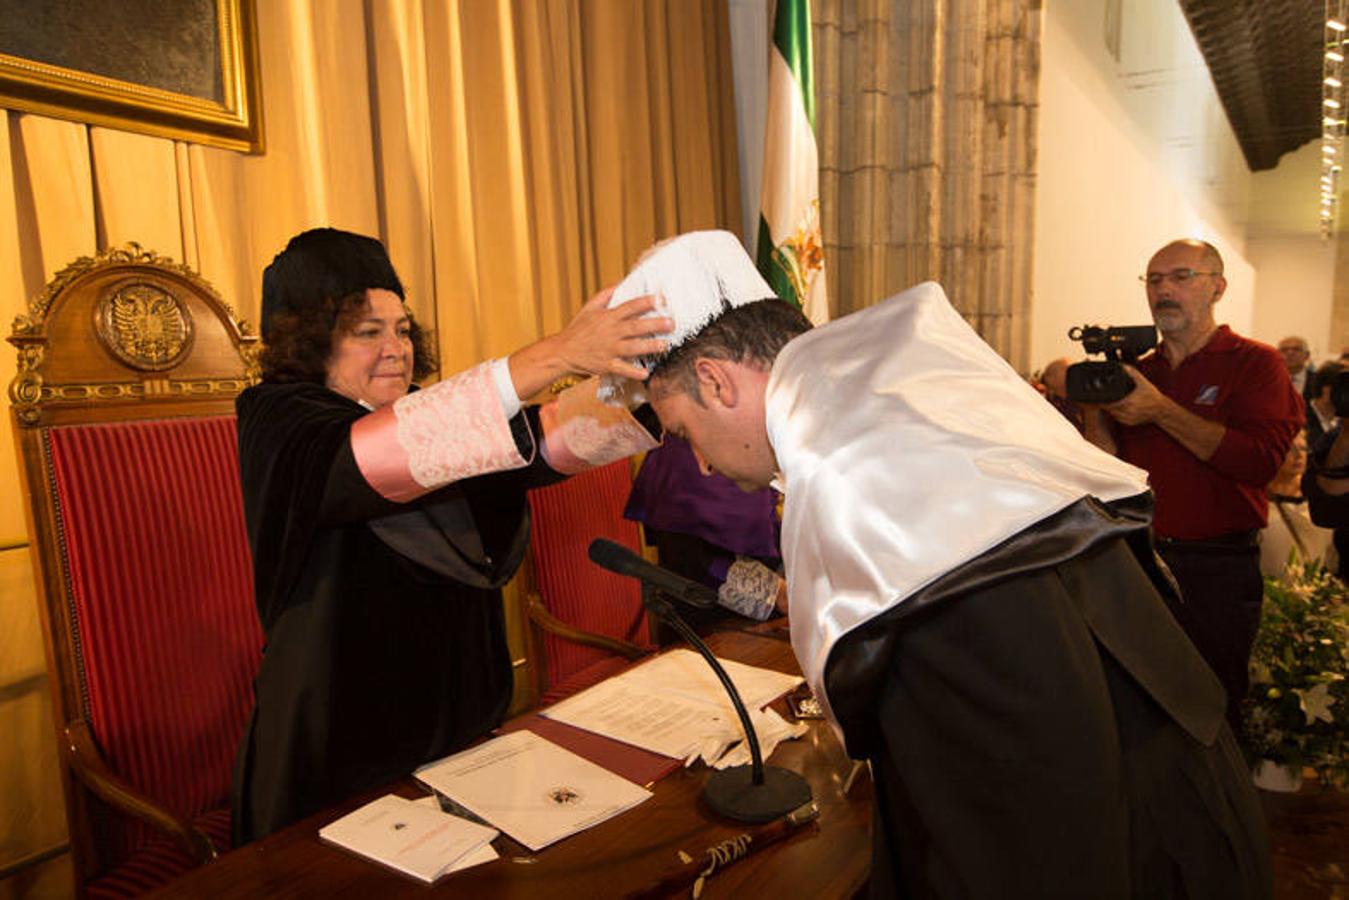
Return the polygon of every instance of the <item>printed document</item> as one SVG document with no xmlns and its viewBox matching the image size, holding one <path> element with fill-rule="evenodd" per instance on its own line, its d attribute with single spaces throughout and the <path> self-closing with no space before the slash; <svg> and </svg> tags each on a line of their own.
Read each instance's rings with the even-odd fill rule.
<svg viewBox="0 0 1349 900">
<path fill-rule="evenodd" d="M 742 737 L 740 722 L 726 691 L 708 663 L 696 651 L 681 649 L 668 652 L 541 711 L 547 717 L 667 756 L 683 759 L 697 753 L 710 740 L 720 741 L 723 749 Z M 719 659 L 737 688 L 748 710 L 756 710 L 802 683 L 802 677 Z"/>
<path fill-rule="evenodd" d="M 652 793 L 524 729 L 505 735 L 420 768 L 415 774 L 419 780 L 535 851 L 619 814 L 648 799 Z"/>
</svg>

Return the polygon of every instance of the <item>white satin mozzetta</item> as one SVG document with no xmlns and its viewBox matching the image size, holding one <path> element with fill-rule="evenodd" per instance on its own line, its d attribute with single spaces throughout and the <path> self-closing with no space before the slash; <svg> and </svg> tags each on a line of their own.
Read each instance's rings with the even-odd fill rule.
<svg viewBox="0 0 1349 900">
<path fill-rule="evenodd" d="M 779 466 L 785 499 L 782 541 L 789 589 L 792 643 L 803 673 L 827 710 L 831 707 L 822 682 L 829 653 L 841 636 L 902 602 L 933 580 L 1089 494 L 1109 502 L 1146 491 L 1146 474 L 1091 445 L 968 326 L 935 283 L 923 283 L 872 307 L 812 330 L 786 345 L 774 364 L 767 389 L 766 424 Z"/>
</svg>

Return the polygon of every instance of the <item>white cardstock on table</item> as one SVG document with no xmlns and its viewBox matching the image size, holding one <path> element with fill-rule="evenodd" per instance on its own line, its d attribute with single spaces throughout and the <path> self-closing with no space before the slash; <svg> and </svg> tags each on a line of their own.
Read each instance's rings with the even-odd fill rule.
<svg viewBox="0 0 1349 900">
<path fill-rule="evenodd" d="M 491 740 L 418 769 L 415 774 L 420 781 L 535 851 L 622 813 L 652 796 L 650 792 L 591 762 L 552 743 L 525 729 Z"/>
<path fill-rule="evenodd" d="M 489 842 L 497 836 L 498 831 L 391 794 L 379 798 L 320 829 L 319 836 L 323 840 L 428 883 L 455 869 L 463 868 L 496 855 Z"/>
</svg>

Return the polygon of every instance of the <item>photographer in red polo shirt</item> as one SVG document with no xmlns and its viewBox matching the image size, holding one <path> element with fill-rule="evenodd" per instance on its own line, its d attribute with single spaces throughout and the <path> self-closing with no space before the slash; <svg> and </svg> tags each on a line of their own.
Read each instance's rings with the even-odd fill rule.
<svg viewBox="0 0 1349 900">
<path fill-rule="evenodd" d="M 1169 242 L 1152 257 L 1143 280 L 1152 317 L 1164 340 L 1158 349 L 1127 369 L 1136 388 L 1119 402 L 1086 410 L 1085 435 L 1095 444 L 1146 470 L 1156 499 L 1154 526 L 1158 551 L 1176 577 L 1184 600 L 1176 616 L 1228 692 L 1228 720 L 1239 733 L 1239 706 L 1247 691 L 1249 655 L 1259 623 L 1263 589 L 1259 567 L 1258 534 L 1268 518 L 1264 487 L 1274 477 L 1304 419 L 1303 404 L 1276 349 L 1242 337 L 1216 322 L 1212 310 L 1226 289 L 1221 256 L 1212 245 L 1195 239 Z"/>
</svg>

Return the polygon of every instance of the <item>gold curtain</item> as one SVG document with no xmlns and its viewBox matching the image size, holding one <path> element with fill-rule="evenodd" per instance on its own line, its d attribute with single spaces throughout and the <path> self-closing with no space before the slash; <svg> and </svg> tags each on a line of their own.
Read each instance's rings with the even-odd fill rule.
<svg viewBox="0 0 1349 900">
<path fill-rule="evenodd" d="M 813 0 L 822 218 L 831 291 L 837 313 L 842 315 L 927 279 L 940 281 L 954 304 L 997 351 L 1023 372 L 1026 368 L 1029 334 L 1041 0 Z"/>
<path fill-rule="evenodd" d="M 443 374 L 513 349 L 563 325 L 591 292 L 618 279 L 641 250 L 656 240 L 691 228 L 738 227 L 739 209 L 729 35 L 724 0 L 322 0 L 284 2 L 257 2 L 267 153 L 258 157 L 9 111 L 0 143 L 0 318 L 10 322 L 63 264 L 130 240 L 194 266 L 248 321 L 258 321 L 261 269 L 292 235 L 307 227 L 330 225 L 382 236 L 408 288 L 410 306 L 437 335 Z M 0 867 L 61 842 L 64 828 L 25 528 L 10 428 L 0 432 L 0 603 L 0 789 Z M 45 892 L 48 866 L 0 882 L 0 897 Z M 13 347 L 2 345 L 0 365 L 14 373 Z"/>
</svg>

